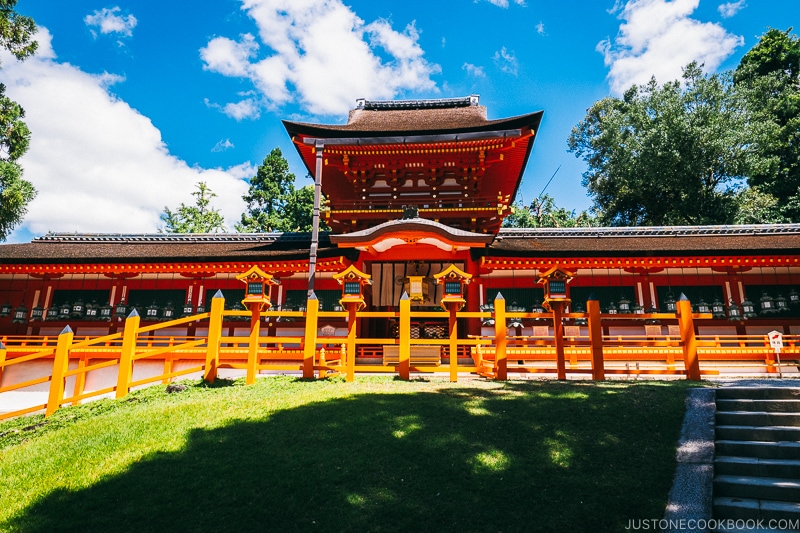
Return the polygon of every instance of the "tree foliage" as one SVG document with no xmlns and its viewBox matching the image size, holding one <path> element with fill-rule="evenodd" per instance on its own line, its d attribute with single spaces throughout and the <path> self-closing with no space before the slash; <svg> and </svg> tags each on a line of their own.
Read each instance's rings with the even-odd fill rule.
<svg viewBox="0 0 800 533">
<path fill-rule="evenodd" d="M 784 31 L 770 29 L 750 51 L 745 54 L 735 72 L 733 77 L 736 88 L 744 96 L 752 116 L 752 122 L 764 130 L 767 134 L 755 139 L 760 153 L 770 164 L 751 173 L 748 182 L 753 187 L 757 187 L 761 193 L 772 196 L 776 201 L 764 214 L 769 218 L 800 222 L 800 39 L 791 33 L 791 29 Z"/>
<path fill-rule="evenodd" d="M 275 147 L 258 168 L 255 176 L 251 178 L 248 193 L 242 197 L 247 203 L 247 211 L 242 214 L 241 221 L 235 225 L 238 232 L 278 232 L 311 231 L 314 190 L 312 185 L 298 189 L 294 189 L 295 175 L 289 172 L 289 166 L 280 149 Z"/>
<path fill-rule="evenodd" d="M 583 121 L 574 128 L 568 140 L 569 150 L 589 163 L 583 182 L 588 189 L 601 223 L 612 225 L 687 225 L 728 223 L 733 220 L 737 207 L 737 185 L 753 170 L 764 164 L 752 146 L 754 132 L 744 105 L 735 92 L 729 74 L 704 76 L 700 67 L 693 62 L 684 69 L 682 82 L 675 81 L 659 86 L 654 78 L 646 85 L 631 87 L 621 99 L 609 97 L 593 104 Z"/>
<path fill-rule="evenodd" d="M 37 193 L 31 183 L 23 179 L 23 171 L 17 160 L 27 152 L 30 139 L 30 132 L 23 120 L 25 114 L 23 108 L 5 95 L 5 86 L 0 83 L 0 241 L 4 241 L 11 232 L 21 221 L 27 211 L 27 206 Z M 37 47 L 37 42 L 32 39 L 37 29 L 32 18 L 19 15 L 14 9 L 18 0 L 0 0 L 0 46 L 10 51 L 17 59 L 22 60 L 33 54 Z"/>
<path fill-rule="evenodd" d="M 211 199 L 216 196 L 207 186 L 206 182 L 198 182 L 196 191 L 191 194 L 196 197 L 195 206 L 188 206 L 182 203 L 174 212 L 166 206 L 160 218 L 166 225 L 158 231 L 169 233 L 213 233 L 226 231 L 223 217 L 219 211 L 211 206 Z"/>
<path fill-rule="evenodd" d="M 527 206 L 521 203 L 514 204 L 513 213 L 504 219 L 503 226 L 514 228 L 552 228 L 585 227 L 594 225 L 594 218 L 586 210 L 576 215 L 575 210 L 557 207 L 553 198 L 549 194 L 545 194 L 536 198 Z"/>
</svg>

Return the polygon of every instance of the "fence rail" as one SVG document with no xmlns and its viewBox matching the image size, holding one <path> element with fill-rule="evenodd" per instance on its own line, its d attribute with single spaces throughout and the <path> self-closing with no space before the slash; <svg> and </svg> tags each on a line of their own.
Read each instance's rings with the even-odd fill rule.
<svg viewBox="0 0 800 533">
<path fill-rule="evenodd" d="M 625 317 L 601 314 L 598 306 L 589 301 L 587 312 L 562 315 L 569 320 L 585 320 L 587 325 L 559 336 L 552 313 L 506 313 L 503 300 L 496 300 L 493 312 L 460 312 L 454 307 L 446 311 L 411 311 L 409 302 L 404 300 L 397 311 L 357 311 L 354 304 L 344 311 L 321 312 L 316 305 L 308 305 L 308 311 L 224 311 L 224 299 L 219 295 L 212 300 L 210 312 L 161 323 L 140 326 L 140 317 L 134 312 L 126 319 L 123 331 L 98 337 L 75 336 L 68 326 L 59 336 L 8 336 L 0 338 L 0 394 L 24 391 L 47 384 L 48 401 L 0 414 L 2 419 L 44 410 L 48 416 L 64 405 L 76 405 L 85 400 L 111 394 L 122 398 L 133 388 L 159 382 L 166 383 L 180 376 L 199 374 L 213 382 L 220 369 L 244 370 L 247 384 L 254 382 L 257 374 L 266 371 L 298 371 L 306 378 L 343 374 L 351 381 L 356 373 L 394 373 L 407 380 L 412 372 L 445 373 L 456 382 L 460 373 L 474 373 L 493 379 L 506 380 L 510 374 L 555 373 L 560 379 L 570 373 L 591 375 L 592 379 L 604 379 L 606 374 L 649 375 L 683 375 L 692 380 L 717 372 L 716 362 L 776 370 L 776 355 L 765 335 L 697 335 L 694 321 L 706 320 L 711 315 L 692 314 L 689 302 L 680 302 L 677 314 L 640 315 L 641 320 L 677 320 L 680 334 L 644 335 L 602 334 L 602 328 Z M 357 326 L 362 319 L 396 321 L 398 337 L 360 337 Z M 515 335 L 507 320 L 535 320 L 534 324 L 552 326 L 547 335 Z M 437 326 L 438 338 L 411 338 L 410 323 L 433 319 L 448 327 Z M 301 327 L 303 334 L 283 335 L 261 335 L 261 319 Z M 458 331 L 459 320 L 494 321 L 490 335 L 464 335 Z M 250 336 L 222 336 L 222 321 L 233 318 L 250 320 Z M 782 360 L 800 363 L 800 335 L 783 336 Z M 192 323 L 207 330 L 207 336 L 159 335 L 171 328 Z M 320 319 L 345 319 L 347 333 L 320 331 Z M 107 382 L 87 388 L 88 377 L 105 372 L 115 373 L 113 386 Z M 146 362 L 161 362 L 163 370 L 134 377 L 134 369 Z M 40 375 L 11 375 L 16 368 L 28 368 L 35 363 Z"/>
</svg>

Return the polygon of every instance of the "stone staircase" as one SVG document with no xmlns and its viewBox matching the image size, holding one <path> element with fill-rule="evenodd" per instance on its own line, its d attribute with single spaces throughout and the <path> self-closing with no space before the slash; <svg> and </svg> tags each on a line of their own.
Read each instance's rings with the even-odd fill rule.
<svg viewBox="0 0 800 533">
<path fill-rule="evenodd" d="M 726 387 L 716 390 L 716 419 L 713 494 L 713 511 L 715 519 L 760 520 L 765 531 L 771 520 L 788 522 L 800 530 L 800 388 Z M 722 529 L 718 531 L 737 531 Z"/>
</svg>

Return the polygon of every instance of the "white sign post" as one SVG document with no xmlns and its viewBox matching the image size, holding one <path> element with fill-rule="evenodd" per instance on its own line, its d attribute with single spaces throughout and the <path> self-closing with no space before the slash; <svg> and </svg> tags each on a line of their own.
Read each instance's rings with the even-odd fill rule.
<svg viewBox="0 0 800 533">
<path fill-rule="evenodd" d="M 780 356 L 780 352 L 783 346 L 782 335 L 783 334 L 779 332 L 774 330 L 767 334 L 771 347 L 775 350 L 779 374 L 779 379 L 782 379 L 782 374 Z"/>
</svg>

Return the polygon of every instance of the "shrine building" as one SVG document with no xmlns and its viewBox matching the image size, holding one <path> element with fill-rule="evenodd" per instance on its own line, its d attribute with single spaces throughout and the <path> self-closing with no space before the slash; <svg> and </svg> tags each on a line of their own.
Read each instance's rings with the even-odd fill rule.
<svg viewBox="0 0 800 533">
<path fill-rule="evenodd" d="M 359 369 L 395 370 L 392 353 L 409 342 L 431 356 L 421 367 L 455 366 L 449 355 L 457 345 L 459 371 L 481 373 L 481 360 L 499 346 L 518 351 L 508 357 L 529 372 L 555 370 L 557 341 L 576 347 L 572 365 L 577 372 L 587 357 L 589 341 L 588 307 L 596 301 L 602 321 L 598 329 L 605 339 L 629 337 L 640 347 L 657 338 L 675 349 L 680 341 L 678 307 L 682 299 L 690 301 L 694 335 L 717 338 L 718 358 L 724 358 L 724 339 L 738 339 L 735 345 L 763 346 L 766 333 L 778 330 L 793 347 L 800 332 L 800 224 L 676 227 L 502 228 L 504 218 L 509 215 L 538 133 L 543 111 L 502 119 L 489 119 L 477 96 L 434 100 L 358 101 L 344 125 L 283 122 L 304 165 L 316 180 L 316 223 L 326 229 L 307 233 L 216 234 L 47 234 L 28 243 L 0 245 L 0 340 L 8 347 L 55 338 L 67 328 L 79 339 L 120 334 L 134 309 L 148 338 L 189 338 L 207 341 L 212 296 L 224 296 L 221 337 L 255 341 L 256 372 L 266 369 L 271 350 L 305 350 L 306 357 L 335 352 Z M 243 275 L 254 268 L 268 279 L 261 307 L 251 308 Z M 770 365 L 768 348 L 753 356 L 759 366 Z M 503 328 L 497 322 L 496 302 L 504 302 Z M 349 294 L 359 302 L 348 315 Z M 405 300 L 409 308 L 404 319 L 399 314 Z M 310 333 L 316 333 L 315 345 L 307 348 Z M 261 329 L 254 335 L 253 323 L 261 319 Z M 345 347 L 348 334 L 358 339 Z"/>
</svg>

